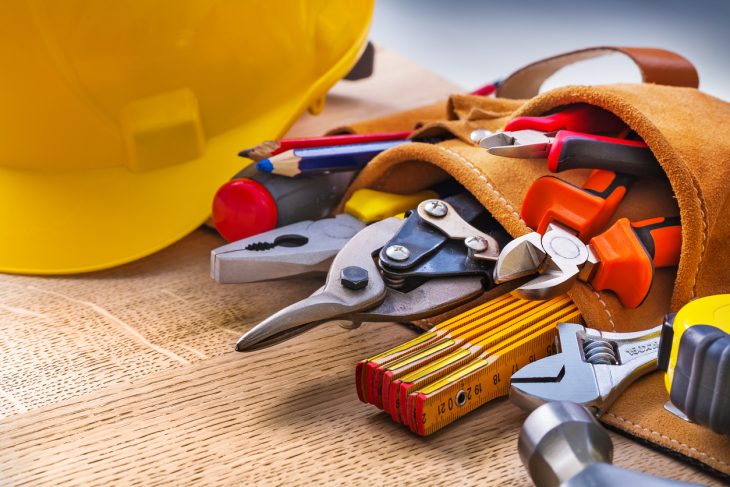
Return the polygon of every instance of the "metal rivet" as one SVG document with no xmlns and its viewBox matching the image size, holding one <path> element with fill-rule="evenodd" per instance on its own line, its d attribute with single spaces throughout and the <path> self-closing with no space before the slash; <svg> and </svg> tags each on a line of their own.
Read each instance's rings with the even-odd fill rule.
<svg viewBox="0 0 730 487">
<path fill-rule="evenodd" d="M 369 277 L 367 270 L 357 266 L 349 266 L 342 269 L 340 279 L 343 286 L 352 290 L 359 290 L 364 288 L 367 286 Z"/>
<path fill-rule="evenodd" d="M 464 241 L 465 245 L 470 249 L 476 252 L 482 252 L 488 248 L 488 244 L 487 240 L 482 237 L 478 236 L 467 237 Z"/>
<path fill-rule="evenodd" d="M 404 261 L 408 259 L 410 255 L 409 249 L 404 246 L 400 245 L 390 245 L 386 250 L 386 256 L 393 260 L 398 261 Z"/>
<path fill-rule="evenodd" d="M 490 131 L 485 129 L 478 129 L 471 132 L 470 137 L 471 141 L 475 143 L 478 143 L 483 139 L 493 134 L 494 133 Z"/>
<path fill-rule="evenodd" d="M 425 212 L 432 217 L 439 218 L 443 217 L 447 214 L 448 210 L 447 206 L 440 200 L 430 200 L 426 202 L 424 208 Z"/>
</svg>

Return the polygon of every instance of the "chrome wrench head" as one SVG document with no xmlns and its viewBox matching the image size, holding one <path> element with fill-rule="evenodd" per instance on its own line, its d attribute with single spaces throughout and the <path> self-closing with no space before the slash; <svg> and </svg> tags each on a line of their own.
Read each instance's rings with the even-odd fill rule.
<svg viewBox="0 0 730 487">
<path fill-rule="evenodd" d="M 602 414 L 625 389 L 639 377 L 656 369 L 657 357 L 661 326 L 640 332 L 626 333 L 616 333 L 602 332 L 571 323 L 560 323 L 558 328 L 561 352 L 529 364 L 516 372 L 512 377 L 510 399 L 524 409 L 529 411 L 546 402 L 559 401 L 571 401 L 590 408 L 597 414 Z"/>
</svg>

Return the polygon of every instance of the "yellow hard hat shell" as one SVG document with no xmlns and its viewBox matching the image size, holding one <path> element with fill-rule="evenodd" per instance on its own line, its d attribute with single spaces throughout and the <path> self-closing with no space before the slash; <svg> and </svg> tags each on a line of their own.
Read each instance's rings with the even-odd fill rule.
<svg viewBox="0 0 730 487">
<path fill-rule="evenodd" d="M 129 262 L 165 247 L 192 231 L 207 218 L 215 190 L 246 163 L 236 152 L 261 141 L 281 137 L 303 111 L 320 105 L 327 90 L 351 69 L 365 45 L 374 1 L 284 0 L 273 2 L 246 0 L 129 0 L 122 2 L 92 2 L 85 0 L 11 0 L 5 4 L 0 21 L 0 189 L 0 272 L 53 274 L 91 271 Z"/>
</svg>

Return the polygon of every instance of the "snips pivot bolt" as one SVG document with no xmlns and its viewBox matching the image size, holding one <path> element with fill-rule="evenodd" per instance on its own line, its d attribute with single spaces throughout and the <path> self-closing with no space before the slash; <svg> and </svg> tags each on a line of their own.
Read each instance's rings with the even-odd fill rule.
<svg viewBox="0 0 730 487">
<path fill-rule="evenodd" d="M 365 288 L 368 283 L 368 271 L 358 266 L 349 266 L 342 269 L 340 277 L 341 284 L 346 288 L 353 290 L 359 290 Z"/>
<path fill-rule="evenodd" d="M 400 245 L 390 245 L 386 250 L 386 255 L 391 259 L 397 261 L 404 261 L 408 259 L 410 255 L 410 251 L 407 247 Z"/>
<path fill-rule="evenodd" d="M 465 245 L 470 249 L 476 252 L 483 252 L 488 248 L 488 244 L 487 240 L 482 237 L 478 236 L 469 236 L 464 241 Z"/>
<path fill-rule="evenodd" d="M 439 200 L 431 200 L 425 203 L 424 209 L 428 215 L 437 218 L 443 217 L 447 214 L 448 210 L 447 206 L 443 202 Z"/>
</svg>

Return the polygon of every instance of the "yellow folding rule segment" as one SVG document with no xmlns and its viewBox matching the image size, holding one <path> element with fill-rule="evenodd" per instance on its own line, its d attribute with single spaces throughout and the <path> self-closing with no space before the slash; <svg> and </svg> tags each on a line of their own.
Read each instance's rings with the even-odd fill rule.
<svg viewBox="0 0 730 487">
<path fill-rule="evenodd" d="M 511 375 L 525 365 L 555 353 L 558 321 L 554 321 L 550 326 L 546 326 L 501 350 L 487 350 L 483 355 L 447 376 L 421 390 L 412 391 L 408 398 L 409 414 L 412 418 L 412 431 L 424 436 L 431 434 L 495 398 L 507 395 L 509 391 L 509 379 Z M 559 320 L 565 322 L 582 322 L 580 313 L 577 309 Z"/>
<path fill-rule="evenodd" d="M 546 301 L 524 300 L 512 294 L 505 294 L 439 324 L 427 332 L 407 342 L 358 363 L 356 369 L 356 387 L 360 400 L 371 403 L 389 412 L 394 420 L 406 424 L 416 433 L 424 435 L 434 432 L 490 400 L 508 393 L 510 376 L 518 369 L 528 363 L 555 352 L 558 322 L 581 322 L 581 315 L 574 303 L 566 295 Z"/>
<path fill-rule="evenodd" d="M 409 417 L 404 409 L 400 411 L 396 411 L 406 400 L 411 391 L 421 389 L 460 368 L 485 353 L 494 353 L 511 345 L 522 339 L 535 335 L 545 328 L 555 328 L 556 323 L 569 317 L 576 308 L 568 297 L 562 297 L 546 302 L 541 306 L 519 318 L 514 319 L 497 329 L 487 333 L 470 342 L 466 346 L 444 358 L 404 376 L 390 385 L 391 391 L 390 397 L 393 402 L 393 393 L 397 394 L 390 410 L 392 416 L 398 415 L 404 424 L 409 424 Z"/>
<path fill-rule="evenodd" d="M 389 412 L 395 421 L 399 421 L 400 417 L 397 410 L 400 404 L 398 391 L 403 382 L 400 378 L 407 375 L 414 379 L 433 380 L 438 376 L 443 375 L 458 367 L 460 361 L 469 360 L 469 356 L 474 357 L 490 344 L 490 337 L 505 335 L 504 330 L 515 332 L 538 321 L 545 316 L 549 316 L 571 301 L 566 297 L 562 297 L 543 302 L 525 301 L 521 305 L 504 312 L 507 308 L 503 308 L 500 312 L 490 314 L 479 321 L 480 326 L 476 328 L 458 344 L 438 355 L 443 357 L 436 360 L 435 354 L 425 358 L 419 356 L 419 362 L 410 366 L 400 366 L 401 362 L 387 366 L 381 384 L 384 405 L 384 409 Z"/>
<path fill-rule="evenodd" d="M 358 363 L 356 367 L 356 373 L 359 386 L 358 395 L 363 402 L 370 402 L 378 407 L 382 407 L 381 387 L 383 371 L 383 367 L 398 361 L 423 349 L 434 345 L 443 338 L 455 338 L 471 330 L 482 322 L 483 317 L 498 310 L 508 311 L 521 304 L 530 302 L 508 294 L 497 298 L 439 324 L 428 332 L 406 343 Z M 437 350 L 442 350 L 444 346 L 437 346 Z"/>
</svg>

